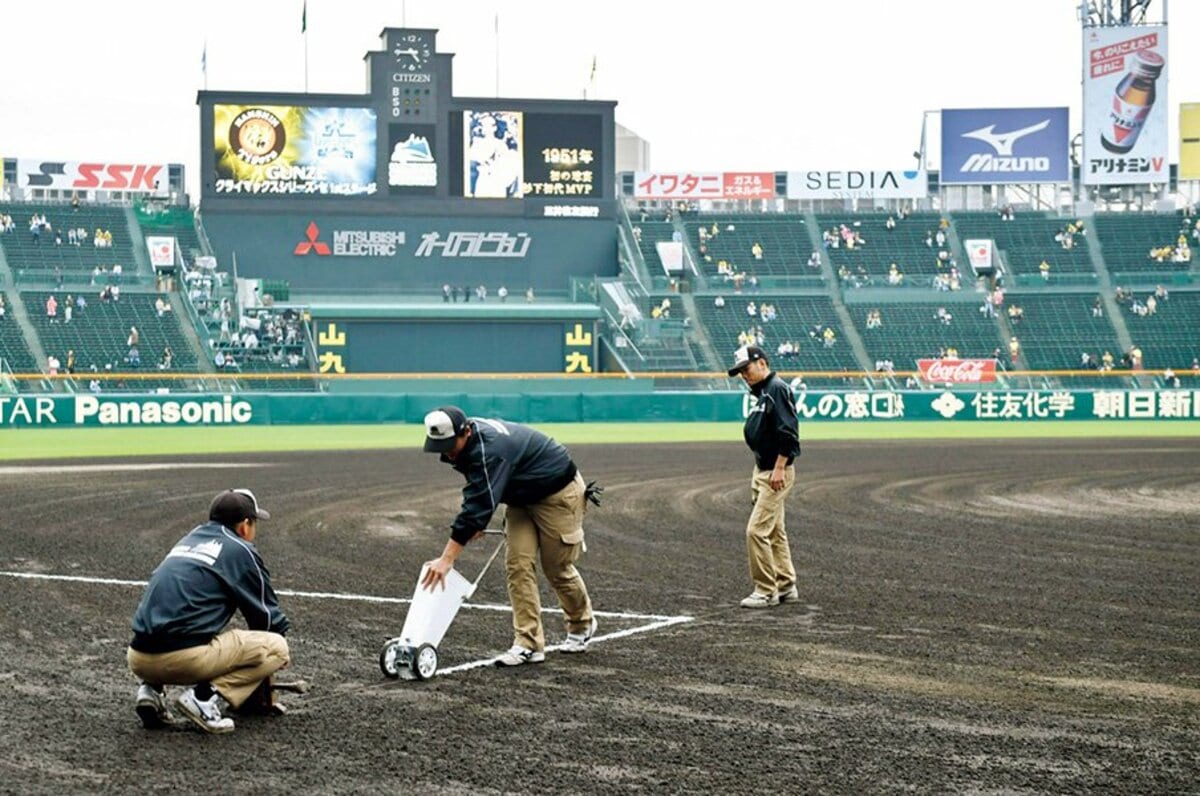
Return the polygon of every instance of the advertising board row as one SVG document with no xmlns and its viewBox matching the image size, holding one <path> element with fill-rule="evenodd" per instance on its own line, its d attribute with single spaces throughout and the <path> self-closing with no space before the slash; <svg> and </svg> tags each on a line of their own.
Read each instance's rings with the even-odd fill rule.
<svg viewBox="0 0 1200 796">
<path fill-rule="evenodd" d="M 579 393 L 545 394 L 425 393 L 402 395 L 240 393 L 236 395 L 102 395 L 0 396 L 0 428 L 33 427 L 107 427 L 138 426 L 161 427 L 276 425 L 324 423 L 419 423 L 429 407 L 452 402 L 474 417 L 497 415 L 522 422 L 649 421 L 742 421 L 755 406 L 750 393 L 720 392 L 690 393 L 662 392 L 658 393 Z M 1200 420 L 1200 390 L 1024 391 L 955 392 L 950 390 L 917 392 L 802 392 L 795 395 L 801 422 L 837 421 L 900 422 L 907 420 L 954 422 L 977 421 L 1114 420 Z"/>
</svg>

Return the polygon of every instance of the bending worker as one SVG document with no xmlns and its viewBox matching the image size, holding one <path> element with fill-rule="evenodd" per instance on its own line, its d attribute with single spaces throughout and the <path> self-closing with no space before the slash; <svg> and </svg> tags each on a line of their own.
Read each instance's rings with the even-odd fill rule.
<svg viewBox="0 0 1200 796">
<path fill-rule="evenodd" d="M 428 562 L 422 585 L 429 590 L 441 584 L 466 544 L 485 530 L 500 502 L 507 505 L 505 528 L 507 539 L 506 566 L 514 636 L 512 648 L 497 658 L 497 666 L 514 666 L 545 661 L 545 641 L 535 563 L 540 558 L 543 573 L 555 592 L 566 617 L 567 638 L 560 648 L 563 653 L 584 653 L 597 628 L 585 583 L 574 565 L 584 549 L 583 519 L 586 499 L 598 503 L 599 488 L 588 488 L 565 447 L 544 434 L 525 425 L 499 420 L 466 417 L 459 407 L 445 405 L 426 415 L 425 452 L 434 452 L 466 478 L 461 511 L 453 522 L 450 537 L 441 556 Z"/>
</svg>

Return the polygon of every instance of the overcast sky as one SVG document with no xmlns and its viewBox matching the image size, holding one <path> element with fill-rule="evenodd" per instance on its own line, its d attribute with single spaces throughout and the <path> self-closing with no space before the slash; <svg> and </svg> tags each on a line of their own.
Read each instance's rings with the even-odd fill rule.
<svg viewBox="0 0 1200 796">
<path fill-rule="evenodd" d="M 500 93 L 509 97 L 580 98 L 596 57 L 595 98 L 618 100 L 616 119 L 651 143 L 652 166 L 659 170 L 785 170 L 799 168 L 912 167 L 923 111 L 947 107 L 1070 106 L 1072 134 L 1080 125 L 1081 46 L 1076 0 L 747 0 L 718 4 L 665 0 L 307 0 L 309 91 L 359 94 L 367 89 L 363 54 L 378 47 L 382 28 L 403 26 L 439 28 L 438 51 L 455 53 L 454 86 L 456 96 L 495 96 L 498 15 Z M 199 158 L 197 91 L 204 85 L 200 59 L 206 43 L 210 90 L 303 91 L 305 40 L 300 31 L 303 0 L 37 0 L 5 3 L 0 16 L 0 155 L 71 160 L 96 158 L 185 163 L 194 198 Z M 1200 0 L 1170 2 L 1170 160 L 1178 159 L 1178 103 L 1200 100 Z M 1150 14 L 1159 20 L 1163 0 L 1154 0 Z"/>
</svg>

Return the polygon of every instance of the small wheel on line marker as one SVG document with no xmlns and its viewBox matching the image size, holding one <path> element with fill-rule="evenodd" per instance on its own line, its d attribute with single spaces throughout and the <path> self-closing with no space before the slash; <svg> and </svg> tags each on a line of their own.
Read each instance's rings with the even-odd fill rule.
<svg viewBox="0 0 1200 796">
<path fill-rule="evenodd" d="M 418 680 L 427 680 L 433 677 L 437 670 L 438 664 L 438 656 L 435 648 L 429 644 L 422 644 L 417 650 L 412 661 L 412 670 Z"/>
<path fill-rule="evenodd" d="M 397 639 L 387 642 L 381 651 L 379 658 L 379 665 L 382 673 L 387 677 L 397 680 L 400 676 L 400 671 L 402 664 L 399 659 L 402 657 L 403 648 Z"/>
</svg>

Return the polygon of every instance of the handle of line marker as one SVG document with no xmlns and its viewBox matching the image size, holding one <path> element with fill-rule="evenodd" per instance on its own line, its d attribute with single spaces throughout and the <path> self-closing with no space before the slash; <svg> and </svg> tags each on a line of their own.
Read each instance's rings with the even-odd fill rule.
<svg viewBox="0 0 1200 796">
<path fill-rule="evenodd" d="M 475 580 L 471 585 L 471 591 L 464 596 L 464 600 L 471 598 L 482 579 L 506 543 L 505 531 L 498 529 L 493 530 L 485 530 L 484 533 L 488 535 L 498 535 L 502 537 L 500 542 L 494 550 Z"/>
</svg>

